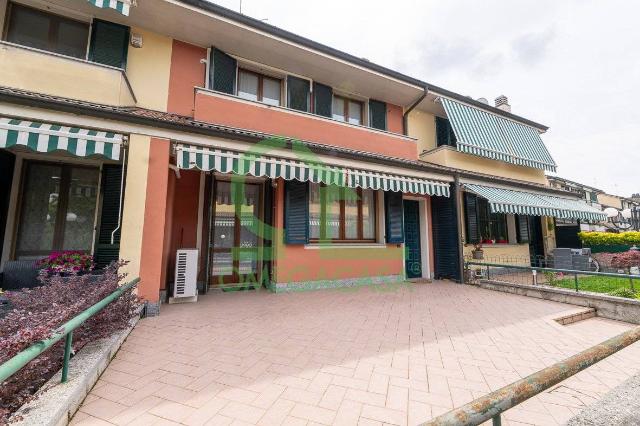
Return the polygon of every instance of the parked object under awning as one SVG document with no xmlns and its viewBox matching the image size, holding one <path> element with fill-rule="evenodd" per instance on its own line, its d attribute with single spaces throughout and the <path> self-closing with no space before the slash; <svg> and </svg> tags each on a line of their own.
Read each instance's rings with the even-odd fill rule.
<svg viewBox="0 0 640 426">
<path fill-rule="evenodd" d="M 0 117 L 0 148 L 26 148 L 37 152 L 46 153 L 58 151 L 64 151 L 79 157 L 101 156 L 111 160 L 119 160 L 124 138 L 122 134 L 72 127 Z"/>
<path fill-rule="evenodd" d="M 359 169 L 338 167 L 322 164 L 311 161 L 298 161 L 289 159 L 244 153 L 204 148 L 179 144 L 176 148 L 177 164 L 180 169 L 198 169 L 204 171 L 213 171 L 260 177 L 279 178 L 290 180 L 307 181 L 355 188 L 359 187 L 367 189 L 449 197 L 449 183 L 401 175 L 387 174 Z"/>
<path fill-rule="evenodd" d="M 525 191 L 500 188 L 471 184 L 464 184 L 465 189 L 479 196 L 488 200 L 492 213 L 503 213 L 538 216 L 549 216 L 564 219 L 574 219 L 592 221 L 599 221 L 606 220 L 606 215 L 601 211 L 580 200 L 572 199 Z"/>
<path fill-rule="evenodd" d="M 457 140 L 456 145 L 458 151 L 529 167 L 552 171 L 556 171 L 556 164 L 543 142 L 538 129 L 492 113 L 444 97 L 440 99 L 453 129 Z"/>
<path fill-rule="evenodd" d="M 113 9 L 117 11 L 126 16 L 130 15 L 129 14 L 130 7 L 135 4 L 135 0 L 86 0 L 90 3 L 100 8 L 104 8 Z"/>
</svg>

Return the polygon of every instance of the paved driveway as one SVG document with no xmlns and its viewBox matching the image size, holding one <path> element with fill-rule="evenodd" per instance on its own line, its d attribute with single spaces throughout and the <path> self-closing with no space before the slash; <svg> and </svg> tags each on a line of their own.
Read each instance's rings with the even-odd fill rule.
<svg viewBox="0 0 640 426">
<path fill-rule="evenodd" d="M 162 316 L 141 320 L 72 420 L 76 424 L 81 424 L 292 425 L 342 424 L 347 425 L 416 425 L 630 328 L 628 324 L 596 318 L 562 327 L 552 319 L 577 309 L 573 306 L 437 281 L 432 284 L 401 285 L 387 290 L 367 288 L 276 295 L 266 292 L 214 293 L 201 298 L 197 304 L 162 306 Z M 640 345 L 636 344 L 513 410 L 508 411 L 504 424 L 558 425 L 640 369 Z"/>
</svg>

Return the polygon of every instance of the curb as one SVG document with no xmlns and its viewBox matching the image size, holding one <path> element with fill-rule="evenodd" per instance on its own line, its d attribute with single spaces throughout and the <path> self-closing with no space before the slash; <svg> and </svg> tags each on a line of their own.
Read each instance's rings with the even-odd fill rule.
<svg viewBox="0 0 640 426">
<path fill-rule="evenodd" d="M 22 406 L 11 418 L 21 419 L 11 422 L 12 425 L 27 426 L 62 426 L 67 425 L 86 397 L 139 320 L 137 316 L 132 319 L 129 327 L 110 337 L 98 340 L 85 345 L 70 361 L 68 380 L 65 384 L 61 383 L 61 369 L 43 385 L 44 391 L 38 391 L 36 399 Z"/>
</svg>

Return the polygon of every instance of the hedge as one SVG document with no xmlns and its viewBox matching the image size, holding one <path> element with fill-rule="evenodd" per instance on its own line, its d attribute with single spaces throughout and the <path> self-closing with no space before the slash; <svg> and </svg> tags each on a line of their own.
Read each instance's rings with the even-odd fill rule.
<svg viewBox="0 0 640 426">
<path fill-rule="evenodd" d="M 581 232 L 578 234 L 584 246 L 607 245 L 640 245 L 640 232 L 626 232 L 620 233 L 598 232 Z"/>
</svg>

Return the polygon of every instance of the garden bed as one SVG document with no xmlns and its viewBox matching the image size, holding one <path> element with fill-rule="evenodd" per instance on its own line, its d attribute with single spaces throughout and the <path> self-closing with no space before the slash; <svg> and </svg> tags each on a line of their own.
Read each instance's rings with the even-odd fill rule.
<svg viewBox="0 0 640 426">
<path fill-rule="evenodd" d="M 42 273 L 39 278 L 42 286 L 3 293 L 11 304 L 9 309 L 0 320 L 0 364 L 4 363 L 36 342 L 50 338 L 55 332 L 61 333 L 60 327 L 67 322 L 114 292 L 125 277 L 119 273 L 122 262 L 113 264 L 106 268 L 98 275 L 73 275 L 64 277 Z M 34 399 L 34 394 L 62 367 L 64 348 L 64 338 L 41 354 L 0 384 L 0 424 L 6 422 L 9 417 L 24 404 Z M 126 291 L 102 310 L 84 322 L 82 326 L 74 330 L 72 342 L 72 353 L 76 353 L 88 343 L 111 336 L 115 333 L 129 328 L 131 319 L 139 312 L 139 301 L 132 288 Z"/>
</svg>

